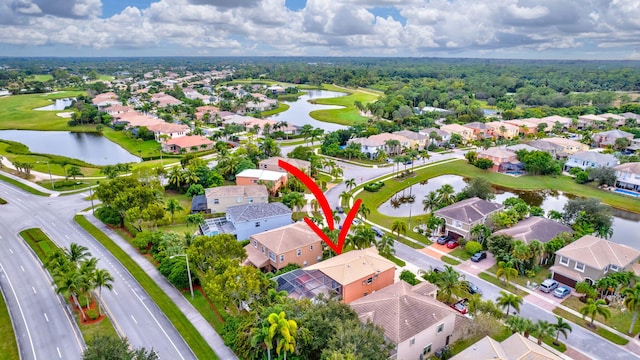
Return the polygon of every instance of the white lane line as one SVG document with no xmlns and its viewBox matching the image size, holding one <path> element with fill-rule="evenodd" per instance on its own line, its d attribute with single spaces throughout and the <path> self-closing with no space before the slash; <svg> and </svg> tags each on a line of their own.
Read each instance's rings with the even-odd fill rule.
<svg viewBox="0 0 640 360">
<path fill-rule="evenodd" d="M 135 324 L 137 324 L 138 323 L 136 319 L 135 319 L 133 315 L 131 315 L 131 317 Z"/>
<path fill-rule="evenodd" d="M 10 247 L 9 250 L 12 255 L 13 253 L 13 251 Z"/>
<path fill-rule="evenodd" d="M 23 266 L 20 266 L 21 269 L 24 273 L 25 271 L 25 270 Z"/>
<path fill-rule="evenodd" d="M 32 286 L 33 293 L 36 294 L 37 294 L 37 293 L 36 289 Z"/>
<path fill-rule="evenodd" d="M 25 325 L 25 327 L 31 348 L 34 360 L 37 359 L 37 358 L 33 341 L 31 337 L 31 336 L 28 324 L 26 320 L 25 316 L 17 295 L 13 286 L 9 278 L 9 277 L 1 263 L 0 264 L 0 269 L 6 276 L 6 278 L 16 301 L 20 314 Z"/>
<path fill-rule="evenodd" d="M 49 322 L 49 321 L 48 317 L 46 313 L 44 313 L 44 316 L 47 322 Z"/>
<path fill-rule="evenodd" d="M 70 237 L 69 236 L 65 234 L 65 236 L 69 241 L 70 239 Z"/>
<path fill-rule="evenodd" d="M 51 224 L 55 227 L 56 227 L 56 225 L 53 221 Z"/>
<path fill-rule="evenodd" d="M 113 288 L 112 293 L 114 293 L 117 297 L 118 294 L 116 290 L 114 289 Z"/>
<path fill-rule="evenodd" d="M 63 358 L 62 357 L 59 347 L 56 347 L 59 357 L 59 358 Z"/>
</svg>

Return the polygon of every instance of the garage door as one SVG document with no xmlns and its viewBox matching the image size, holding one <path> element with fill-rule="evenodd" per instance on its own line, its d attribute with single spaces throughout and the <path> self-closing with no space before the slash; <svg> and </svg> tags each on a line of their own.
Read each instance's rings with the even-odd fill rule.
<svg viewBox="0 0 640 360">
<path fill-rule="evenodd" d="M 556 272 L 555 272 L 553 276 L 553 279 L 559 282 L 569 286 L 571 287 L 575 287 L 575 285 L 577 282 L 578 281 L 569 278 Z"/>
</svg>

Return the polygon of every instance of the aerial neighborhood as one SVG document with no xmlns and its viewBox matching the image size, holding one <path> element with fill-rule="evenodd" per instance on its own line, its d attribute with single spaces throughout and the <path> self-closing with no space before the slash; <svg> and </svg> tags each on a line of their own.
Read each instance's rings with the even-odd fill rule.
<svg viewBox="0 0 640 360">
<path fill-rule="evenodd" d="M 13 62 L 0 86 L 9 89 L 0 102 L 31 101 L 35 105 L 15 110 L 17 117 L 42 119 L 34 125 L 12 122 L 2 128 L 36 131 L 50 127 L 72 136 L 42 153 L 35 144 L 0 130 L 0 220 L 7 250 L 29 246 L 53 281 L 54 290 L 34 287 L 32 293 L 51 291 L 78 320 L 67 326 L 85 337 L 79 352 L 85 356 L 111 342 L 164 358 L 315 359 L 586 359 L 618 351 L 626 358 L 639 357 L 640 263 L 640 102 L 625 86 L 618 91 L 557 92 L 555 101 L 525 93 L 539 88 L 515 82 L 500 89 L 472 88 L 473 81 L 429 78 L 403 79 L 392 76 L 394 64 L 380 64 L 384 80 L 343 81 L 325 63 L 282 63 L 284 70 L 251 63 L 179 63 L 139 64 L 139 68 L 107 65 L 108 75 L 85 74 L 85 67 L 66 65 L 51 69 L 52 79 L 38 86 Z M 0 281 L 19 347 L 24 348 L 12 304 L 27 299 L 7 294 L 8 284 Z M 96 145 L 86 132 L 111 144 L 99 156 L 105 163 L 93 163 L 83 157 Z M 87 325 L 105 323 L 115 335 L 101 334 L 89 339 Z M 146 337 L 137 322 L 148 324 L 150 335 L 169 329 L 165 338 Z M 75 155 L 55 152 L 65 142 L 78 145 Z M 66 107 L 41 112 L 34 108 L 68 100 Z M 74 358 L 72 347 L 57 346 L 61 358 Z M 17 280 L 20 273 L 12 261 L 5 273 Z M 123 149 L 132 161 L 111 161 Z M 152 321 L 154 312 L 165 314 L 161 323 Z M 355 65 L 339 62 L 336 68 L 355 69 Z M 476 70 L 465 63 L 458 65 L 473 75 Z M 16 185 L 32 193 L 8 191 Z M 301 171 L 289 173 L 283 161 Z M 532 71 L 513 63 L 517 71 Z"/>
</svg>

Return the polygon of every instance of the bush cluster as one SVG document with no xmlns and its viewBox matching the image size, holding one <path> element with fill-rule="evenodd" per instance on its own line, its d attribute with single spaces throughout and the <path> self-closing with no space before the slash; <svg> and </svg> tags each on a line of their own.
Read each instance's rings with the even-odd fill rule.
<svg viewBox="0 0 640 360">
<path fill-rule="evenodd" d="M 369 192 L 375 192 L 379 191 L 379 189 L 385 185 L 384 182 L 380 181 L 364 185 L 364 190 L 368 191 Z"/>
</svg>

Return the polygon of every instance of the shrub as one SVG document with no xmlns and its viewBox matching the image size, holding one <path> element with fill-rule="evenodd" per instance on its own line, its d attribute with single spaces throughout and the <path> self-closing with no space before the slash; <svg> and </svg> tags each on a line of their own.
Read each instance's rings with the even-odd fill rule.
<svg viewBox="0 0 640 360">
<path fill-rule="evenodd" d="M 95 320 L 99 318 L 99 316 L 98 312 L 94 309 L 90 309 L 85 311 L 86 316 L 91 320 Z"/>
<path fill-rule="evenodd" d="M 569 170 L 569 174 L 573 176 L 578 176 L 576 175 L 583 171 L 581 168 L 577 167 L 573 167 Z"/>
<path fill-rule="evenodd" d="M 139 237 L 135 237 L 132 241 L 132 245 L 134 246 L 143 254 L 147 253 L 147 249 L 149 245 L 149 240 L 145 237 L 137 236 Z"/>
<path fill-rule="evenodd" d="M 0 204 L 7 204 L 7 201 L 1 198 L 0 199 Z"/>
<path fill-rule="evenodd" d="M 406 270 L 403 270 L 400 275 L 400 280 L 402 280 L 410 284 L 411 285 L 415 285 L 421 282 L 421 281 L 417 279 L 416 275 L 410 271 Z"/>
<path fill-rule="evenodd" d="M 205 191 L 204 187 L 202 185 L 198 184 L 193 184 L 192 186 L 191 184 L 187 191 L 187 196 L 191 198 L 194 196 L 199 195 L 204 195 Z"/>
<path fill-rule="evenodd" d="M 482 250 L 482 244 L 478 243 L 480 242 L 475 241 L 471 240 L 473 241 L 468 241 L 465 246 L 465 249 L 467 253 L 472 255 Z"/>
<path fill-rule="evenodd" d="M 491 168 L 494 164 L 492 160 L 484 158 L 479 158 L 481 159 L 477 159 L 474 163 L 474 166 L 484 170 Z"/>
<path fill-rule="evenodd" d="M 589 181 L 589 174 L 585 171 L 580 171 L 575 177 L 575 181 L 580 184 L 583 184 Z"/>
<path fill-rule="evenodd" d="M 121 216 L 117 211 L 112 209 L 108 207 L 99 207 L 95 212 L 95 216 L 103 222 L 109 225 L 115 226 L 119 226 L 121 224 L 122 220 Z"/>
<path fill-rule="evenodd" d="M 385 185 L 384 182 L 380 181 L 377 182 L 366 184 L 363 189 L 369 192 L 376 192 Z"/>
</svg>

